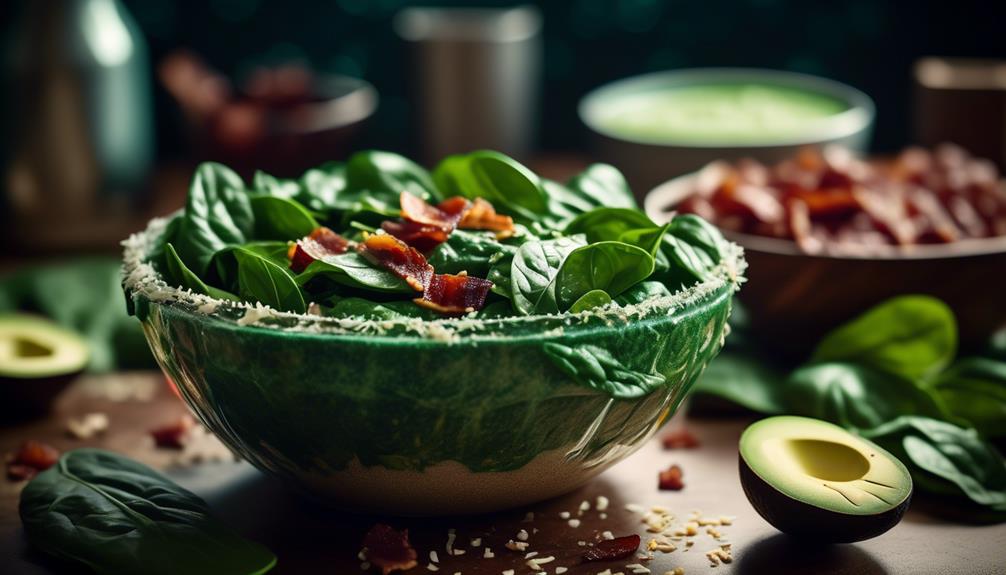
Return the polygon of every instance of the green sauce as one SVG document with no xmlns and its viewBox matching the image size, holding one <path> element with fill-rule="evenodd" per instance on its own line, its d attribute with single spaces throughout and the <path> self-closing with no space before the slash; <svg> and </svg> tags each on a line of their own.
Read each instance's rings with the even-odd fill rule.
<svg viewBox="0 0 1006 575">
<path fill-rule="evenodd" d="M 613 134 L 628 138 L 659 142 L 722 144 L 785 141 L 816 131 L 832 117 L 849 109 L 844 102 L 826 95 L 800 89 L 768 84 L 747 83 L 743 84 L 714 84 L 683 86 L 624 95 L 611 99 L 599 121 L 600 126 Z"/>
</svg>

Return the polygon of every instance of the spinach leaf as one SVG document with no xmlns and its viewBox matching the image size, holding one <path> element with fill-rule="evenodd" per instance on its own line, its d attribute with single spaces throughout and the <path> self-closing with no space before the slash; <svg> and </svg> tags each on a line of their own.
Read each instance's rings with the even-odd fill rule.
<svg viewBox="0 0 1006 575">
<path fill-rule="evenodd" d="M 563 232 L 565 235 L 584 234 L 589 244 L 604 241 L 617 241 L 626 233 L 633 230 L 659 228 L 646 215 L 636 209 L 603 207 L 579 215 L 567 225 Z"/>
<path fill-rule="evenodd" d="M 571 179 L 567 184 L 568 188 L 595 207 L 627 208 L 638 209 L 638 206 L 628 184 L 623 175 L 617 168 L 607 164 L 593 164 L 581 173 Z"/>
<path fill-rule="evenodd" d="M 306 171 L 299 180 L 300 191 L 292 198 L 310 209 L 321 212 L 327 212 L 343 208 L 336 202 L 346 188 L 346 169 L 345 164 L 338 162 L 328 162 L 318 167 Z"/>
<path fill-rule="evenodd" d="M 360 255 L 354 252 L 327 257 L 313 262 L 300 274 L 296 276 L 296 285 L 305 286 L 316 278 L 324 278 L 336 284 L 349 287 L 381 292 L 409 294 L 417 293 L 406 282 L 388 270 L 375 267 Z"/>
<path fill-rule="evenodd" d="M 975 357 L 960 360 L 940 375 L 932 384 L 931 388 L 941 400 L 948 412 L 967 421 L 981 433 L 988 437 L 1006 437 L 1006 363 L 986 358 Z"/>
<path fill-rule="evenodd" d="M 207 295 L 215 298 L 240 301 L 236 295 L 221 289 L 208 285 L 191 271 L 181 260 L 171 243 L 166 243 L 165 250 L 166 278 L 171 284 L 188 289 L 195 293 Z"/>
<path fill-rule="evenodd" d="M 596 289 L 586 293 L 574 302 L 568 310 L 572 313 L 576 313 L 603 306 L 611 303 L 612 299 L 608 293 L 600 289 Z"/>
<path fill-rule="evenodd" d="M 214 163 L 203 163 L 196 170 L 189 191 L 186 207 L 176 234 L 174 246 L 181 260 L 199 277 L 204 277 L 214 253 L 226 247 L 241 245 L 250 238 L 254 230 L 254 216 L 244 184 L 240 177 L 226 166 Z"/>
<path fill-rule="evenodd" d="M 768 363 L 764 358 L 750 352 L 725 350 L 712 360 L 696 383 L 695 393 L 713 395 L 727 400 L 754 411 L 766 414 L 782 414 L 787 412 L 787 405 L 785 399 L 785 388 L 786 372 Z"/>
<path fill-rule="evenodd" d="M 511 263 L 511 285 L 513 306 L 521 315 L 529 315 L 533 313 L 560 313 L 560 308 L 557 300 L 556 281 L 560 268 L 570 252 L 586 244 L 581 235 L 548 240 L 528 242 L 520 246 Z"/>
<path fill-rule="evenodd" d="M 255 220 L 254 234 L 257 239 L 268 240 L 293 241 L 307 236 L 320 225 L 306 208 L 294 200 L 270 196 L 254 196 L 250 201 Z"/>
<path fill-rule="evenodd" d="M 471 199 L 482 197 L 493 203 L 501 212 L 506 213 L 526 223 L 537 221 L 548 213 L 548 200 L 538 176 L 517 161 L 495 151 L 476 151 L 463 156 L 451 156 L 442 161 L 434 171 L 433 177 L 438 187 L 448 195 L 459 195 Z"/>
<path fill-rule="evenodd" d="M 928 391 L 917 387 L 913 381 L 860 364 L 838 363 L 825 363 L 803 367 L 795 371 L 786 382 L 783 395 L 789 412 L 830 421 L 849 429 L 868 429 L 890 421 L 902 415 L 917 415 L 944 419 L 945 412 Z"/>
<path fill-rule="evenodd" d="M 667 270 L 654 278 L 675 288 L 687 286 L 708 279 L 715 268 L 722 260 L 722 247 L 725 241 L 719 231 L 702 219 L 690 214 L 674 216 L 662 239 L 660 250 L 661 258 L 667 261 Z"/>
<path fill-rule="evenodd" d="M 931 493 L 955 497 L 974 504 L 996 514 L 1001 518 L 1006 518 L 1006 463 L 999 452 L 973 429 L 965 429 L 949 423 L 924 417 L 904 416 L 861 434 L 877 443 L 900 459 L 908 466 L 917 485 Z"/>
<path fill-rule="evenodd" d="M 662 245 L 664 237 L 671 228 L 672 224 L 668 223 L 663 226 L 630 230 L 623 233 L 619 236 L 618 241 L 639 247 L 656 259 L 660 253 L 660 249 Z"/>
<path fill-rule="evenodd" d="M 443 199 L 426 169 L 398 154 L 382 151 L 370 150 L 356 153 L 348 159 L 345 170 L 346 186 L 348 190 L 357 191 L 365 190 L 371 194 L 389 195 L 397 199 L 401 192 L 405 191 L 429 201 L 438 202 Z"/>
<path fill-rule="evenodd" d="M 568 254 L 562 264 L 555 280 L 556 290 L 556 299 L 560 310 L 566 310 L 577 300 L 591 290 L 603 290 L 613 296 L 617 296 L 627 289 L 650 276 L 654 269 L 654 259 L 649 253 L 638 247 L 617 241 L 602 241 L 577 248 Z"/>
<path fill-rule="evenodd" d="M 643 281 L 631 287 L 615 298 L 614 301 L 623 306 L 627 305 L 638 304 L 648 300 L 671 295 L 670 291 L 663 283 L 655 281 Z"/>
<path fill-rule="evenodd" d="M 245 248 L 236 248 L 233 253 L 238 265 L 238 286 L 241 297 L 250 301 L 257 301 L 278 310 L 302 313 L 306 312 L 306 306 L 300 290 L 289 271 L 259 253 Z"/>
<path fill-rule="evenodd" d="M 490 288 L 492 292 L 511 300 L 513 296 L 511 274 L 512 270 L 512 266 L 516 252 L 503 252 L 490 258 L 489 262 L 491 266 L 487 274 L 486 278 L 494 284 Z"/>
<path fill-rule="evenodd" d="M 605 348 L 586 344 L 571 346 L 552 342 L 543 344 L 543 349 L 558 368 L 579 383 L 610 394 L 620 399 L 639 397 L 648 393 L 666 382 L 665 377 L 658 373 L 645 373 L 626 367 Z"/>
<path fill-rule="evenodd" d="M 428 261 L 438 273 L 446 273 L 455 274 L 465 270 L 471 275 L 485 278 L 492 266 L 491 260 L 495 261 L 502 257 L 498 254 L 512 254 L 517 251 L 518 247 L 497 241 L 494 234 L 490 232 L 455 230 L 449 237 L 447 241 L 434 249 L 428 257 Z"/>
<path fill-rule="evenodd" d="M 252 252 L 265 258 L 283 269 L 289 269 L 289 261 L 287 257 L 289 246 L 286 242 L 276 241 L 248 242 L 240 247 L 232 247 L 226 248 L 214 254 L 210 271 L 211 275 L 210 279 L 214 284 L 224 286 L 231 290 L 238 291 L 238 263 L 235 252 L 240 249 Z"/>
<path fill-rule="evenodd" d="M 382 321 L 414 318 L 427 319 L 437 319 L 437 313 L 421 307 L 410 301 L 400 301 L 380 303 L 357 297 L 340 298 L 326 311 L 325 315 L 338 318 L 363 319 Z"/>
<path fill-rule="evenodd" d="M 25 532 L 33 545 L 48 554 L 83 565 L 100 574 L 129 575 L 133 574 L 172 575 L 180 573 L 214 575 L 218 574 L 255 575 L 269 572 L 276 565 L 276 557 L 261 545 L 244 539 L 211 516 L 205 502 L 147 466 L 110 452 L 94 449 L 75 449 L 64 454 L 54 466 L 38 475 L 22 490 L 19 510 Z"/>
<path fill-rule="evenodd" d="M 291 199 L 297 196 L 301 191 L 301 187 L 297 181 L 278 178 L 260 170 L 253 175 L 253 182 L 252 191 L 257 194 L 286 199 Z"/>
<path fill-rule="evenodd" d="M 476 314 L 479 319 L 493 319 L 513 316 L 514 312 L 511 303 L 507 300 L 493 302 L 487 305 Z"/>
<path fill-rule="evenodd" d="M 950 363 L 955 353 L 957 336 L 955 319 L 951 310 L 942 302 L 929 296 L 911 295 L 893 298 L 873 308 L 857 318 L 831 332 L 820 342 L 811 358 L 811 362 L 850 361 L 911 379 L 922 379 L 933 376 Z"/>
</svg>

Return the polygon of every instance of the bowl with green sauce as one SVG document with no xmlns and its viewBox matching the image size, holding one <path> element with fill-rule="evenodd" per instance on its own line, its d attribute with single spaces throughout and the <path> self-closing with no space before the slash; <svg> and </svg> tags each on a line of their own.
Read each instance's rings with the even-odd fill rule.
<svg viewBox="0 0 1006 575">
<path fill-rule="evenodd" d="M 673 177 L 692 172 L 717 159 L 733 160 L 748 157 L 765 162 L 774 162 L 793 155 L 800 147 L 839 144 L 856 151 L 864 151 L 869 142 L 875 113 L 874 103 L 867 95 L 849 86 L 819 77 L 776 70 L 712 68 L 662 72 L 625 79 L 601 87 L 584 96 L 579 105 L 580 119 L 594 133 L 597 157 L 620 167 L 637 192 L 644 192 Z"/>
<path fill-rule="evenodd" d="M 247 183 L 224 166 L 207 163 L 196 170 L 186 208 L 124 241 L 124 286 L 130 311 L 140 320 L 154 356 L 196 416 L 234 451 L 259 468 L 332 506 L 413 516 L 484 512 L 528 504 L 570 491 L 635 451 L 671 417 L 703 370 L 723 346 L 733 296 L 743 280 L 743 252 L 700 218 L 686 215 L 660 227 L 639 211 L 621 174 L 610 166 L 596 165 L 564 184 L 544 179 L 504 155 L 486 151 L 447 158 L 431 173 L 394 153 L 363 152 L 287 181 L 262 174 Z M 420 197 L 428 203 L 418 215 L 428 222 L 460 196 L 512 218 L 510 234 L 468 228 L 464 217 L 443 243 L 424 249 L 425 262 L 454 281 L 492 281 L 492 292 L 459 313 L 441 313 L 438 306 L 420 305 L 417 289 L 388 271 L 371 250 L 374 237 L 391 244 L 388 220 L 403 224 Z M 357 245 L 354 250 L 321 255 L 304 268 L 297 267 L 298 250 L 322 227 Z"/>
</svg>

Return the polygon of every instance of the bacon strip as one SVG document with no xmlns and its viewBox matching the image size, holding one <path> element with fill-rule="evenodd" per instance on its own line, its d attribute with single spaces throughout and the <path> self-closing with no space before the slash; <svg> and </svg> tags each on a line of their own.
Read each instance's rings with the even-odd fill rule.
<svg viewBox="0 0 1006 575">
<path fill-rule="evenodd" d="M 373 526 L 365 536 L 362 543 L 366 559 L 381 570 L 383 575 L 387 575 L 394 571 L 407 571 L 417 565 L 417 553 L 410 543 L 408 536 L 408 530 L 398 531 L 386 524 L 378 523 Z"/>
<path fill-rule="evenodd" d="M 445 200 L 436 206 L 431 205 L 413 194 L 402 192 L 400 198 L 402 221 L 387 221 L 382 223 L 382 229 L 422 252 L 427 253 L 447 240 L 471 205 L 467 199 L 457 196 Z"/>
<path fill-rule="evenodd" d="M 489 291 L 493 284 L 491 281 L 462 273 L 458 275 L 446 274 L 435 274 L 432 278 L 422 297 L 413 300 L 416 304 L 445 315 L 460 315 L 482 309 Z"/>
<path fill-rule="evenodd" d="M 388 234 L 373 234 L 368 236 L 362 244 L 358 246 L 358 252 L 369 261 L 391 271 L 403 279 L 416 291 L 423 292 L 429 285 L 434 274 L 433 268 L 421 253 L 398 238 Z"/>
<path fill-rule="evenodd" d="M 441 244 L 447 241 L 450 233 L 438 227 L 409 221 L 384 221 L 380 227 L 389 234 L 424 253 L 428 253 Z"/>
<path fill-rule="evenodd" d="M 459 228 L 466 229 L 488 230 L 497 232 L 497 240 L 512 236 L 515 228 L 512 218 L 508 216 L 497 214 L 493 205 L 483 198 L 476 198 L 470 208 L 465 212 L 458 225 Z"/>
<path fill-rule="evenodd" d="M 354 243 L 328 228 L 323 226 L 316 229 L 308 236 L 297 241 L 288 251 L 287 256 L 290 261 L 290 269 L 297 273 L 303 272 L 313 261 L 322 259 L 325 257 L 345 253 Z"/>
</svg>

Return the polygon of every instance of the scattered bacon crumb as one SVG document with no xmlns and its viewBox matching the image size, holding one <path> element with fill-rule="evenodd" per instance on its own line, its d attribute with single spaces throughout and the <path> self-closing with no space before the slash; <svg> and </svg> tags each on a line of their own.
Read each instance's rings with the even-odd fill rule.
<svg viewBox="0 0 1006 575">
<path fill-rule="evenodd" d="M 150 434 L 154 440 L 156 446 L 161 448 L 182 450 L 188 442 L 191 430 L 194 426 L 194 421 L 190 415 L 186 414 L 180 417 L 175 421 L 166 425 L 151 430 Z"/>
<path fill-rule="evenodd" d="M 302 273 L 313 261 L 322 259 L 327 256 L 337 255 L 345 253 L 354 243 L 326 227 L 322 226 L 314 230 L 311 234 L 291 245 L 286 257 L 290 260 L 290 268 L 296 273 Z"/>
<path fill-rule="evenodd" d="M 60 455 L 59 450 L 41 442 L 33 440 L 29 440 L 24 442 L 16 453 L 8 455 L 7 474 L 9 479 L 16 481 L 31 479 L 40 472 L 46 470 L 56 463 Z"/>
<path fill-rule="evenodd" d="M 368 260 L 391 271 L 403 279 L 416 291 L 423 292 L 429 285 L 434 274 L 433 268 L 422 254 L 401 240 L 389 234 L 371 234 L 358 248 L 359 253 Z"/>
<path fill-rule="evenodd" d="M 583 558 L 584 562 L 603 561 L 612 560 L 624 558 L 634 554 L 640 546 L 641 540 L 640 536 L 634 534 L 608 540 L 604 540 L 599 542 L 584 553 Z"/>
<path fill-rule="evenodd" d="M 497 214 L 493 205 L 485 199 L 477 198 L 461 219 L 458 225 L 459 228 L 466 229 L 489 230 L 497 232 L 497 240 L 512 236 L 515 228 L 512 218 L 508 216 Z"/>
<path fill-rule="evenodd" d="M 668 450 L 677 449 L 693 449 L 700 446 L 699 440 L 686 428 L 681 428 L 667 433 L 662 439 L 663 448 Z"/>
<path fill-rule="evenodd" d="M 434 274 L 422 297 L 413 300 L 416 304 L 438 312 L 445 315 L 460 315 L 482 309 L 489 291 L 493 283 L 485 279 L 469 276 L 465 274 Z"/>
<path fill-rule="evenodd" d="M 683 489 L 684 485 L 682 479 L 683 473 L 681 467 L 675 464 L 668 469 L 659 473 L 658 488 L 661 490 L 668 490 L 677 491 Z"/>
<path fill-rule="evenodd" d="M 405 571 L 417 566 L 417 554 L 414 548 L 409 544 L 408 530 L 398 531 L 386 524 L 378 523 L 373 526 L 364 537 L 362 544 L 366 551 L 366 557 L 369 562 L 381 569 L 383 575 L 387 575 L 393 571 Z"/>
</svg>

